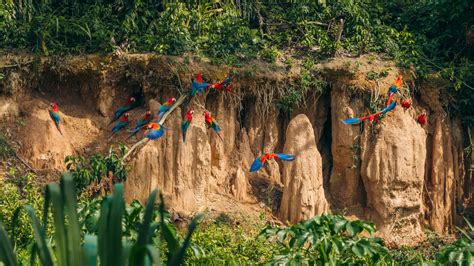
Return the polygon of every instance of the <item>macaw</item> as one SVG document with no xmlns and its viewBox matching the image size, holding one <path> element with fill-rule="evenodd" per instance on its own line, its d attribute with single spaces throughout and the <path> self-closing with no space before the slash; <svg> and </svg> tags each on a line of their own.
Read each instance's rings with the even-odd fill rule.
<svg viewBox="0 0 474 266">
<path fill-rule="evenodd" d="M 112 130 L 112 134 L 110 135 L 109 140 L 119 131 L 125 127 L 130 123 L 129 118 L 129 113 L 127 112 L 119 119 L 121 120 L 117 123 L 115 125 Z"/>
<path fill-rule="evenodd" d="M 129 139 L 138 133 L 145 125 L 149 123 L 153 120 L 154 116 L 151 111 L 148 110 L 143 117 L 143 118 L 138 121 L 134 129 L 135 130 L 132 130 L 130 135 L 127 137 L 127 141 Z"/>
<path fill-rule="evenodd" d="M 196 93 L 202 94 L 205 88 L 206 88 L 212 85 L 213 84 L 209 83 L 203 82 L 202 78 L 202 74 L 198 74 L 194 79 L 192 79 L 191 89 L 188 94 L 189 97 L 192 97 L 196 95 Z"/>
<path fill-rule="evenodd" d="M 49 114 L 60 134 L 63 135 L 63 134 L 60 128 L 60 116 L 58 110 L 57 104 L 53 102 L 50 104 Z"/>
<path fill-rule="evenodd" d="M 388 99 L 386 105 L 388 107 L 391 102 L 393 97 L 398 91 L 398 89 L 400 89 L 402 85 L 402 76 L 398 76 L 394 82 L 389 88 L 389 94 Z"/>
<path fill-rule="evenodd" d="M 118 108 L 116 112 L 115 111 L 114 116 L 112 120 L 109 124 L 109 125 L 111 124 L 121 117 L 123 114 L 136 107 L 135 105 L 136 99 L 135 97 L 129 97 L 125 105 Z"/>
<path fill-rule="evenodd" d="M 419 115 L 417 119 L 417 120 L 420 125 L 425 125 L 426 123 L 426 115 L 427 114 L 423 113 Z"/>
<path fill-rule="evenodd" d="M 343 120 L 342 121 L 343 123 L 348 124 L 355 125 L 353 124 L 358 124 L 363 121 L 367 119 L 369 119 L 370 122 L 372 122 L 381 115 L 385 114 L 390 111 L 394 109 L 397 103 L 396 101 L 392 101 L 394 102 L 390 103 L 391 104 L 380 111 L 371 115 L 360 118 L 351 118 Z"/>
<path fill-rule="evenodd" d="M 176 100 L 174 97 L 172 97 L 168 99 L 168 101 L 161 105 L 157 114 L 158 115 L 157 119 L 159 119 L 169 110 L 170 110 L 174 102 L 175 104 Z"/>
<path fill-rule="evenodd" d="M 158 123 L 153 122 L 148 124 L 147 123 L 146 127 L 149 131 L 146 135 L 146 137 L 150 140 L 155 140 L 163 136 L 164 134 L 164 127 L 162 126 Z"/>
<path fill-rule="evenodd" d="M 403 99 L 401 106 L 402 104 L 402 107 L 406 110 L 410 108 L 412 103 L 412 100 L 410 99 L 405 99 L 404 101 Z"/>
<path fill-rule="evenodd" d="M 259 170 L 264 164 L 268 159 L 273 159 L 278 158 L 285 161 L 293 161 L 296 157 L 293 155 L 286 154 L 282 153 L 267 153 L 263 155 L 256 158 L 252 164 L 250 168 L 250 172 L 254 172 Z"/>
<path fill-rule="evenodd" d="M 212 128 L 217 135 L 218 135 L 222 142 L 223 142 L 223 139 L 221 135 L 220 136 L 221 129 L 217 122 L 211 115 L 209 112 L 206 111 L 203 113 L 205 117 L 205 122 L 208 128 Z"/>
<path fill-rule="evenodd" d="M 226 89 L 224 90 L 233 94 L 237 94 L 231 90 L 231 85 L 230 83 L 232 82 L 233 78 L 232 76 L 228 76 L 225 80 L 219 83 L 211 84 L 210 87 L 215 89 L 217 90 L 219 90 Z"/>
<path fill-rule="evenodd" d="M 185 142 L 186 138 L 186 133 L 188 129 L 193 117 L 192 116 L 194 113 L 194 111 L 190 109 L 191 110 L 188 110 L 185 116 L 185 118 L 182 122 L 181 126 L 183 138 L 183 142 Z"/>
</svg>

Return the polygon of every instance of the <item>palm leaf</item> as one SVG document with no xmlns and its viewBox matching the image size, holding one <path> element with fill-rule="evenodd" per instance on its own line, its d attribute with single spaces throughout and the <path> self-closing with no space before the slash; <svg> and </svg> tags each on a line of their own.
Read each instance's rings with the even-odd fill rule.
<svg viewBox="0 0 474 266">
<path fill-rule="evenodd" d="M 3 224 L 0 220 L 0 244 L 1 242 L 0 249 L 0 262 L 3 262 L 3 264 L 8 265 L 16 266 L 17 262 L 15 254 L 13 250 L 13 247 L 6 231 L 4 228 Z"/>
</svg>

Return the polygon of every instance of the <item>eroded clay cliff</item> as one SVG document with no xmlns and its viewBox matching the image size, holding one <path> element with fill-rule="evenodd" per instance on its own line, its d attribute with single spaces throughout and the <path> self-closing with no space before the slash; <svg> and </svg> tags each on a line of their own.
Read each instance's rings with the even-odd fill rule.
<svg viewBox="0 0 474 266">
<path fill-rule="evenodd" d="M 447 116 L 442 106 L 439 84 L 415 84 L 412 77 L 388 63 L 360 58 L 334 60 L 317 65 L 319 78 L 329 84 L 322 93 L 309 90 L 302 105 L 295 108 L 290 115 L 275 104 L 290 86 L 298 86 L 298 70 L 268 65 L 252 68 L 233 69 L 241 74 L 233 85 L 238 96 L 210 90 L 190 104 L 196 113 L 185 143 L 180 134 L 180 122 L 186 110 L 179 108 L 168 117 L 165 124 L 169 129 L 161 140 L 149 142 L 138 149 L 126 161 L 129 174 L 125 183 L 126 198 L 144 200 L 153 189 L 158 188 L 164 192 L 172 209 L 187 214 L 205 210 L 271 212 L 282 221 L 296 222 L 318 214 L 332 211 L 375 221 L 382 236 L 393 244 L 414 244 L 423 238 L 423 228 L 428 226 L 441 233 L 447 233 L 459 219 L 460 206 L 466 206 L 473 194 L 470 172 L 465 169 L 471 166 L 463 157 L 465 132 L 457 118 Z M 222 80 L 232 68 L 211 65 L 200 62 L 185 62 L 181 59 L 149 55 L 128 55 L 114 59 L 97 56 L 62 59 L 42 59 L 35 70 L 27 67 L 7 71 L 0 88 L 0 112 L 9 121 L 23 121 L 8 126 L 8 131 L 18 144 L 19 154 L 35 168 L 64 170 L 64 156 L 71 154 L 90 154 L 106 151 L 110 115 L 128 94 L 139 91 L 143 96 L 142 108 L 131 111 L 132 120 L 137 120 L 147 109 L 156 110 L 167 98 L 184 93 L 193 75 L 202 72 L 209 81 Z M 388 86 L 399 73 L 407 82 L 400 94 L 405 96 L 416 87 L 414 107 L 405 111 L 399 105 L 377 124 L 365 122 L 357 126 L 344 125 L 340 120 L 348 117 L 365 115 L 372 111 L 367 107 L 384 101 Z M 287 152 L 298 156 L 294 162 L 269 161 L 258 173 L 249 173 L 249 167 L 253 160 L 264 152 Z M 46 107 L 51 100 L 57 101 L 63 119 L 61 136 L 49 119 Z M 210 110 L 223 129 L 223 142 L 204 126 L 203 110 Z M 375 81 L 367 80 L 366 73 L 390 67 L 388 75 Z M 416 115 L 423 111 L 428 113 L 428 125 L 422 126 L 416 122 Z M 113 137 L 112 143 L 125 140 L 126 132 Z M 141 138 L 136 138 L 126 142 L 129 147 Z"/>
</svg>

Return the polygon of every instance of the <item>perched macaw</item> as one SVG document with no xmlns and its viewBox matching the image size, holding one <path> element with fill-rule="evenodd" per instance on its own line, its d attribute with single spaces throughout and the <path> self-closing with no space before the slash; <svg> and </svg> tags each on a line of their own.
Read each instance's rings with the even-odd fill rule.
<svg viewBox="0 0 474 266">
<path fill-rule="evenodd" d="M 165 103 L 161 105 L 157 114 L 158 115 L 157 119 L 159 119 L 169 110 L 170 110 L 174 102 L 175 104 L 176 100 L 174 97 L 170 97 Z"/>
<path fill-rule="evenodd" d="M 129 113 L 127 112 L 119 119 L 121 120 L 117 123 L 115 125 L 112 130 L 112 134 L 110 135 L 109 140 L 119 131 L 125 127 L 130 123 L 129 118 Z"/>
<path fill-rule="evenodd" d="M 55 124 L 56 128 L 57 128 L 61 135 L 63 135 L 63 134 L 60 128 L 60 116 L 58 110 L 57 104 L 53 102 L 51 104 L 50 102 L 50 107 L 49 112 L 50 116 Z"/>
<path fill-rule="evenodd" d="M 149 131 L 146 135 L 146 137 L 150 140 L 155 140 L 159 138 L 164 135 L 164 127 L 157 123 L 153 122 L 148 124 L 147 123 L 146 127 Z"/>
<path fill-rule="evenodd" d="M 116 112 L 115 111 L 114 116 L 112 120 L 109 124 L 109 125 L 111 124 L 121 117 L 122 115 L 135 107 L 136 107 L 135 104 L 136 100 L 135 97 L 129 97 L 125 105 L 118 108 Z"/>
<path fill-rule="evenodd" d="M 194 111 L 190 109 L 191 110 L 188 110 L 185 116 L 185 118 L 182 122 L 181 126 L 183 138 L 183 142 L 185 142 L 186 138 L 186 134 L 193 117 L 192 116 L 194 113 Z"/>
<path fill-rule="evenodd" d="M 209 112 L 205 111 L 204 114 L 205 118 L 205 122 L 208 128 L 212 128 L 217 135 L 218 135 L 221 140 L 222 142 L 223 140 L 223 139 L 221 135 L 220 136 L 221 129 L 218 124 L 216 120 L 213 118 Z"/>
<path fill-rule="evenodd" d="M 426 115 L 427 114 L 423 113 L 419 115 L 417 119 L 417 120 L 420 125 L 425 125 L 426 123 Z"/>
<path fill-rule="evenodd" d="M 394 102 L 390 103 L 391 104 L 380 111 L 371 115 L 359 118 L 351 118 L 343 120 L 342 121 L 343 123 L 348 124 L 355 125 L 353 124 L 358 124 L 363 121 L 367 119 L 369 119 L 370 122 L 373 122 L 377 117 L 378 119 L 380 115 L 385 114 L 390 111 L 394 109 L 397 103 L 396 101 L 392 101 Z"/>
<path fill-rule="evenodd" d="M 202 94 L 205 88 L 210 86 L 212 85 L 211 83 L 203 82 L 201 73 L 199 73 L 192 81 L 191 89 L 190 94 L 191 98 L 193 96 L 197 93 Z"/>
<path fill-rule="evenodd" d="M 235 94 L 236 93 L 231 90 L 231 85 L 230 83 L 232 82 L 233 78 L 232 76 L 228 76 L 225 80 L 219 83 L 211 84 L 209 87 L 213 88 L 217 90 L 219 90 L 226 89 L 224 90 L 233 94 Z"/>
<path fill-rule="evenodd" d="M 252 164 L 250 168 L 250 172 L 254 172 L 259 170 L 264 164 L 268 159 L 273 159 L 278 158 L 285 161 L 293 161 L 296 157 L 293 155 L 286 154 L 282 153 L 267 153 L 263 155 L 256 158 Z"/>
<path fill-rule="evenodd" d="M 143 118 L 138 121 L 134 129 L 131 133 L 127 138 L 127 140 L 129 139 L 138 133 L 145 125 L 149 123 L 153 120 L 154 116 L 151 111 L 148 110 L 143 117 Z"/>
<path fill-rule="evenodd" d="M 391 102 L 393 97 L 398 91 L 398 89 L 400 89 L 402 85 L 402 76 L 398 76 L 394 82 L 389 88 L 389 94 L 386 105 L 388 107 Z"/>
</svg>

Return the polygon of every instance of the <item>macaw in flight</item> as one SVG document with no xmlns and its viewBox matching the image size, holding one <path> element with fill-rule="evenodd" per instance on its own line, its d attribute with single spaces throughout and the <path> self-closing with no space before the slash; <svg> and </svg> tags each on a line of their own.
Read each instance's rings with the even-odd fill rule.
<svg viewBox="0 0 474 266">
<path fill-rule="evenodd" d="M 60 128 L 60 116 L 58 110 L 57 104 L 53 102 L 50 104 L 49 114 L 60 134 L 63 135 L 63 134 Z"/>
<path fill-rule="evenodd" d="M 223 142 L 223 139 L 220 133 L 221 131 L 221 129 L 217 122 L 211 115 L 208 111 L 206 111 L 203 113 L 205 117 L 205 122 L 208 128 L 212 128 L 217 135 L 218 135 L 222 142 Z"/>
<path fill-rule="evenodd" d="M 123 106 L 122 106 L 115 111 L 114 116 L 112 120 L 109 124 L 109 125 L 111 124 L 121 117 L 123 114 L 136 107 L 135 105 L 136 101 L 136 98 L 134 97 L 129 97 L 125 105 Z"/>
<path fill-rule="evenodd" d="M 262 168 L 262 167 L 266 161 L 265 160 L 278 158 L 285 161 L 291 161 L 295 160 L 296 157 L 293 155 L 286 154 L 282 153 L 267 153 L 263 155 L 256 158 L 252 164 L 250 168 L 250 172 L 255 172 Z"/>
<path fill-rule="evenodd" d="M 402 76 L 398 76 L 394 82 L 389 88 L 389 94 L 386 105 L 388 107 L 391 102 L 393 97 L 398 91 L 401 88 L 402 84 Z"/>
<path fill-rule="evenodd" d="M 372 123 L 375 119 L 381 117 L 379 116 L 385 114 L 388 112 L 394 109 L 397 103 L 398 102 L 394 101 L 392 103 L 380 111 L 376 113 L 364 117 L 358 118 L 351 118 L 343 120 L 341 121 L 345 124 L 348 124 L 353 125 L 358 124 L 367 119 Z"/>
<path fill-rule="evenodd" d="M 109 140 L 118 132 L 122 129 L 124 128 L 130 123 L 129 118 L 129 114 L 127 111 L 120 119 L 120 121 L 116 123 L 112 130 L 112 134 L 110 135 Z"/>
<path fill-rule="evenodd" d="M 147 134 L 146 133 L 146 138 L 148 138 L 150 140 L 154 140 L 158 139 L 164 135 L 164 127 L 158 123 L 154 122 L 147 124 L 146 127 L 149 130 Z"/>
<path fill-rule="evenodd" d="M 219 83 L 211 84 L 209 87 L 213 88 L 219 91 L 223 89 L 228 92 L 233 94 L 236 95 L 236 93 L 231 90 L 231 85 L 230 83 L 232 82 L 233 78 L 232 76 L 229 76 L 221 82 Z"/>
<path fill-rule="evenodd" d="M 127 138 L 127 140 L 136 135 L 140 130 L 141 129 L 145 127 L 145 125 L 149 123 L 153 120 L 154 116 L 151 111 L 148 110 L 143 117 L 143 118 L 138 121 L 135 127 L 131 132 L 131 133 Z"/>
<path fill-rule="evenodd" d="M 171 109 L 172 105 L 176 102 L 176 98 L 172 97 L 165 102 L 165 103 L 161 105 L 157 114 L 158 115 L 157 119 L 160 119 L 167 111 Z"/>
<path fill-rule="evenodd" d="M 183 138 L 183 142 L 185 142 L 186 138 L 186 134 L 191 122 L 193 117 L 192 116 L 194 113 L 194 111 L 190 109 L 191 110 L 188 110 L 185 116 L 185 118 L 182 122 L 181 126 Z"/>
</svg>

